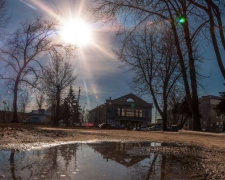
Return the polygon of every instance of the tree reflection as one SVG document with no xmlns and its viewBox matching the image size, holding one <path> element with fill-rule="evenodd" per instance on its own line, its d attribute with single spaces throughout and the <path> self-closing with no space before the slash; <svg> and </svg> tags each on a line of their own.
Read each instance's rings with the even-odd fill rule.
<svg viewBox="0 0 225 180">
<path fill-rule="evenodd" d="M 10 167 L 11 175 L 13 180 L 16 180 L 15 171 L 15 163 L 14 158 L 15 152 L 13 151 L 11 151 L 10 158 Z"/>
<path fill-rule="evenodd" d="M 167 154 L 162 154 L 158 152 L 151 152 L 150 143 L 146 144 L 138 143 L 123 143 L 107 142 L 105 143 L 76 144 L 57 146 L 41 150 L 20 152 L 10 151 L 2 152 L 2 157 L 0 157 L 0 176 L 3 172 L 7 179 L 17 180 L 15 179 L 61 179 L 62 177 L 66 177 L 66 179 L 74 179 L 73 176 L 77 179 L 111 179 L 113 174 L 113 179 L 147 179 L 145 180 L 154 179 L 181 179 L 193 177 L 189 174 L 194 172 L 193 165 L 196 161 L 194 158 L 183 156 Z M 77 165 L 79 165 L 79 170 L 77 166 Z M 118 173 L 113 173 L 115 171 Z"/>
<path fill-rule="evenodd" d="M 151 175 L 153 171 L 153 166 L 154 168 L 156 160 L 158 156 L 158 155 L 153 153 L 152 156 L 153 156 L 153 160 L 151 162 L 147 175 L 146 180 L 149 180 Z"/>
</svg>

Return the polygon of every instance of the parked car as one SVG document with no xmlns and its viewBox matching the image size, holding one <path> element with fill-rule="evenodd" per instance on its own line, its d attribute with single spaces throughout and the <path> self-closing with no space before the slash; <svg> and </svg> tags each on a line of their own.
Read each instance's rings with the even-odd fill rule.
<svg viewBox="0 0 225 180">
<path fill-rule="evenodd" d="M 146 126 L 141 126 L 141 129 L 139 130 L 144 131 L 148 131 L 150 129 Z"/>
<path fill-rule="evenodd" d="M 173 126 L 168 126 L 167 129 L 168 131 L 172 131 L 177 132 L 178 130 L 178 126 L 176 125 L 171 125 Z"/>
<path fill-rule="evenodd" d="M 102 129 L 113 129 L 113 126 L 109 124 L 103 123 L 101 124 L 99 124 L 98 127 Z"/>
<path fill-rule="evenodd" d="M 120 129 L 120 126 L 118 125 L 111 125 L 113 129 Z"/>
<path fill-rule="evenodd" d="M 120 129 L 126 129 L 126 124 L 122 124 L 121 126 L 120 124 Z"/>
<path fill-rule="evenodd" d="M 135 128 L 132 130 L 143 131 L 148 131 L 150 129 L 146 126 L 142 126 L 140 127 Z"/>
<path fill-rule="evenodd" d="M 149 127 L 150 132 L 151 131 L 161 131 L 163 129 L 162 126 L 158 125 L 153 125 L 155 126 Z"/>
</svg>

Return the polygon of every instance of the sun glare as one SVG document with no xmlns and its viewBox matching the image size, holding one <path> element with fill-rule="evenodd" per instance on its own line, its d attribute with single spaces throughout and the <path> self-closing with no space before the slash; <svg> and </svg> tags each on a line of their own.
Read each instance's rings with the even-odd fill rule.
<svg viewBox="0 0 225 180">
<path fill-rule="evenodd" d="M 61 34 L 61 38 L 67 43 L 73 44 L 81 47 L 87 45 L 91 42 L 91 29 L 86 22 L 81 19 L 77 19 L 73 20 L 69 20 L 64 23 L 62 27 Z"/>
</svg>

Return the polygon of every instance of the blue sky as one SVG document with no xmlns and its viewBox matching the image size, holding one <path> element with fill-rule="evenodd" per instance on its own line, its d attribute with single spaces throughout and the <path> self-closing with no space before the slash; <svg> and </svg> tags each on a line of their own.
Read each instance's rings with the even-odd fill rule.
<svg viewBox="0 0 225 180">
<path fill-rule="evenodd" d="M 116 57 L 112 52 L 112 36 L 107 29 L 101 26 L 101 22 L 94 22 L 93 16 L 86 10 L 89 0 L 83 2 L 83 6 L 81 14 L 85 17 L 92 27 L 95 32 L 95 40 L 98 44 L 98 48 L 90 45 L 82 49 L 78 49 L 76 53 L 76 57 L 73 59 L 74 63 L 77 68 L 78 76 L 77 82 L 75 83 L 76 91 L 81 87 L 81 104 L 87 103 L 86 108 L 90 109 L 105 102 L 105 100 L 112 96 L 112 99 L 122 96 L 131 92 L 135 93 L 130 89 L 129 82 L 131 79 L 132 74 L 130 72 L 126 72 L 122 69 L 118 67 L 121 65 L 117 62 Z M 10 19 L 7 31 L 11 32 L 26 19 L 30 19 L 36 15 L 41 15 L 47 18 L 53 18 L 50 10 L 55 11 L 65 18 L 72 13 L 74 16 L 80 7 L 81 1 L 63 0 L 7 0 L 8 13 L 10 14 Z M 204 75 L 211 76 L 203 81 L 206 91 L 200 89 L 199 94 L 200 96 L 205 95 L 218 95 L 218 92 L 224 91 L 223 79 L 218 68 L 213 50 L 210 46 L 206 46 L 202 51 L 207 59 L 206 59 L 202 65 L 201 70 Z M 146 98 L 147 102 L 151 102 L 151 98 Z M 222 58 L 225 58 L 224 53 Z M 34 3 L 39 2 L 41 3 Z"/>
</svg>

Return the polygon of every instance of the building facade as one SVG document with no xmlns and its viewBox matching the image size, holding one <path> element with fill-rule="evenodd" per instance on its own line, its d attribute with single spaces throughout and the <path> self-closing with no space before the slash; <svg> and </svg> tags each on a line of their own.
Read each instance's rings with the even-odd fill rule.
<svg viewBox="0 0 225 180">
<path fill-rule="evenodd" d="M 221 131 L 221 127 L 225 121 L 225 117 L 222 115 L 218 116 L 218 115 L 215 109 L 216 105 L 217 105 L 220 103 L 221 99 L 220 97 L 212 95 L 207 95 L 209 96 L 203 96 L 200 98 L 199 99 L 199 110 L 201 118 L 200 120 L 201 122 L 201 126 L 202 130 L 204 130 L 214 132 L 219 132 Z M 168 111 L 169 115 L 170 113 L 169 117 L 168 122 L 173 122 L 173 120 L 176 119 L 176 124 L 169 124 L 172 125 L 179 125 L 177 126 L 182 127 L 185 129 L 192 129 L 192 118 L 187 118 L 185 122 L 184 120 L 186 119 L 182 117 L 182 115 L 177 114 L 176 116 L 171 113 L 171 111 Z M 183 124 L 183 125 L 180 124 L 184 123 Z"/>
<path fill-rule="evenodd" d="M 202 128 L 203 129 L 211 131 L 220 131 L 219 129 L 223 123 L 225 119 L 224 120 L 225 116 L 224 118 L 221 114 L 221 116 L 218 116 L 218 115 L 214 108 L 218 105 L 221 100 L 221 98 L 217 96 L 210 95 L 208 96 L 203 96 L 199 99 L 200 105 L 201 120 L 201 124 Z"/>
<path fill-rule="evenodd" d="M 151 123 L 152 115 L 152 103 L 148 103 L 142 99 L 131 93 L 132 94 L 129 94 L 113 100 L 110 98 L 103 104 L 90 111 L 89 112 L 89 123 L 93 123 L 96 126 L 101 123 L 105 123 L 113 125 L 121 125 L 125 124 L 130 123 L 130 125 L 142 124 L 146 124 L 146 125 Z"/>
</svg>

